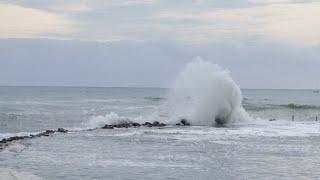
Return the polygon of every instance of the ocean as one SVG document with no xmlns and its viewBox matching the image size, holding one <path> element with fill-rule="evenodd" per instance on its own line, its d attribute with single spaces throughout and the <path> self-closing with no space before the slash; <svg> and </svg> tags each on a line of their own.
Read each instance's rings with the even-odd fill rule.
<svg viewBox="0 0 320 180">
<path fill-rule="evenodd" d="M 245 120 L 229 123 L 221 127 L 197 125 L 189 126 L 175 126 L 175 123 L 170 123 L 172 106 L 168 106 L 168 98 L 171 90 L 163 88 L 114 88 L 92 87 L 8 87 L 2 86 L 0 90 L 0 139 L 20 135 L 27 135 L 61 127 L 69 130 L 69 133 L 56 133 L 50 136 L 23 140 L 14 142 L 0 152 L 0 179 L 133 179 L 316 179 L 320 178 L 320 94 L 309 90 L 294 90 L 242 89 L 242 106 L 251 118 Z M 149 122 L 157 121 L 165 122 L 168 126 L 159 128 L 153 127 L 102 129 L 97 128 L 107 123 L 113 123 L 118 121 Z"/>
</svg>

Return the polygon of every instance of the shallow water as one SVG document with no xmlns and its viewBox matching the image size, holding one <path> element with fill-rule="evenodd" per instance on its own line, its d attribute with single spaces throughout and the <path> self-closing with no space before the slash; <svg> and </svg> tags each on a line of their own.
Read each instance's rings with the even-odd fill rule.
<svg viewBox="0 0 320 180">
<path fill-rule="evenodd" d="M 167 113 L 163 106 L 167 89 L 112 88 L 66 88 L 40 87 L 0 87 L 0 134 L 4 137 L 23 132 L 34 132 L 61 127 L 65 127 L 73 130 L 67 134 L 57 133 L 50 137 L 43 137 L 16 142 L 0 152 L 0 179 L 122 179 L 318 179 L 320 175 L 320 122 L 315 121 L 314 117 L 319 113 L 320 96 L 307 90 L 300 91 L 284 90 L 244 90 L 244 106 L 254 119 L 250 121 L 232 124 L 222 128 L 194 126 L 188 127 L 140 128 L 105 130 L 99 129 L 91 131 L 85 130 L 91 122 L 101 115 L 102 119 L 109 118 L 126 118 L 143 121 L 164 120 L 168 118 Z M 285 105 L 292 104 L 311 106 L 294 108 Z M 104 116 L 113 112 L 120 116 Z M 291 114 L 295 114 L 295 121 L 291 121 Z M 268 121 L 273 117 L 277 121 Z"/>
<path fill-rule="evenodd" d="M 166 127 L 162 129 L 148 128 L 84 131 L 78 131 L 65 134 L 57 134 L 52 137 L 39 138 L 22 142 L 20 148 L 9 148 L 1 153 L 0 167 L 13 169 L 18 172 L 27 172 L 45 179 L 258 179 L 290 179 L 294 178 L 300 179 L 320 177 L 319 164 L 320 150 L 320 137 L 317 131 L 320 126 L 314 123 L 300 124 L 283 122 L 267 127 L 262 127 L 258 125 L 247 127 L 240 126 L 231 128 L 197 127 Z M 294 131 L 301 127 L 300 131 Z M 306 131 L 309 127 L 312 131 Z"/>
</svg>

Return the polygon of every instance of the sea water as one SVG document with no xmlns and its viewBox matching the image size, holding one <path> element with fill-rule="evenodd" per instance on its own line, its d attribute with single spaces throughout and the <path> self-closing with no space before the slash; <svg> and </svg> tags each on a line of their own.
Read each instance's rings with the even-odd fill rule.
<svg viewBox="0 0 320 180">
<path fill-rule="evenodd" d="M 153 88 L 95 88 L 73 87 L 0 87 L 0 130 L 2 138 L 21 133 L 31 133 L 61 127 L 74 130 L 67 134 L 56 134 L 51 137 L 39 138 L 17 142 L 0 152 L 0 176 L 9 179 L 14 177 L 48 179 L 176 179 L 267 179 L 271 178 L 284 179 L 293 179 L 318 178 L 320 174 L 320 122 L 315 121 L 315 116 L 319 116 L 320 95 L 308 90 L 242 90 L 243 96 L 243 106 L 251 117 L 252 121 L 235 123 L 222 128 L 211 126 L 200 126 L 180 127 L 170 126 L 162 129 L 152 128 L 141 128 L 85 131 L 86 128 L 100 125 L 108 119 L 129 119 L 139 121 L 160 121 L 168 119 L 169 114 L 163 106 L 166 102 L 168 89 Z M 292 122 L 292 115 L 296 116 Z"/>
<path fill-rule="evenodd" d="M 69 133 L 56 133 L 48 137 L 41 137 L 12 142 L 0 152 L 0 179 L 316 179 L 320 178 L 320 122 L 316 121 L 320 111 L 320 95 L 310 90 L 267 90 L 241 89 L 231 78 L 230 72 L 218 66 L 199 59 L 198 58 L 185 66 L 174 81 L 170 89 L 160 88 L 105 88 L 83 87 L 0 87 L 0 138 L 31 134 L 61 127 L 70 130 Z M 153 121 L 165 122 L 167 127 L 106 129 L 99 128 L 106 124 L 115 124 L 123 122 L 155 122 Z M 188 121 L 192 126 L 175 126 L 182 119 Z"/>
</svg>

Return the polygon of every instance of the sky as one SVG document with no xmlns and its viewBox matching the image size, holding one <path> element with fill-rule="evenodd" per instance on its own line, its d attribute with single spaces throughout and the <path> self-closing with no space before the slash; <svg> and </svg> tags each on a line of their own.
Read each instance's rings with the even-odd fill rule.
<svg viewBox="0 0 320 180">
<path fill-rule="evenodd" d="M 301 89 L 320 88 L 320 1 L 306 0 L 233 0 L 227 1 L 213 0 L 60 0 L 0 0 L 0 85 L 68 86 L 151 87 L 167 87 L 182 67 L 193 59 L 199 57 L 217 64 L 230 71 L 233 78 L 241 88 Z"/>
</svg>

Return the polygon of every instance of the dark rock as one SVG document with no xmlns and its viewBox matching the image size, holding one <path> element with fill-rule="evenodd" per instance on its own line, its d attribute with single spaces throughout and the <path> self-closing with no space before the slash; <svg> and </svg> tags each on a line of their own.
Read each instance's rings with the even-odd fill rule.
<svg viewBox="0 0 320 180">
<path fill-rule="evenodd" d="M 130 123 L 123 123 L 123 127 L 126 128 L 128 128 L 132 126 L 132 124 Z"/>
<path fill-rule="evenodd" d="M 142 126 L 147 127 L 161 127 L 166 126 L 166 124 L 158 122 L 159 121 L 154 121 L 153 123 L 147 122 L 146 121 L 143 125 L 142 123 Z"/>
<path fill-rule="evenodd" d="M 58 127 L 57 132 L 66 133 L 68 132 L 68 130 L 63 128 L 59 128 Z"/>
<path fill-rule="evenodd" d="M 49 136 L 54 133 L 56 132 L 53 130 L 47 130 L 44 132 L 40 133 L 35 136 L 39 137 L 44 136 Z"/>
<path fill-rule="evenodd" d="M 215 120 L 217 126 L 221 126 L 225 124 L 225 119 L 217 118 Z"/>
<path fill-rule="evenodd" d="M 12 136 L 14 137 L 4 138 L 1 140 L 0 141 L 0 145 L 3 146 L 7 146 L 7 143 L 14 141 L 21 140 L 27 138 L 32 138 L 29 136 Z"/>
<path fill-rule="evenodd" d="M 114 127 L 115 126 L 111 125 L 106 124 L 106 125 L 101 128 L 104 129 L 114 129 Z"/>
<path fill-rule="evenodd" d="M 12 136 L 14 137 L 7 138 L 6 141 L 9 142 L 23 139 L 25 138 L 22 136 Z"/>
<path fill-rule="evenodd" d="M 144 122 L 146 123 L 142 124 L 143 126 L 148 127 L 152 127 L 153 125 L 153 124 L 149 122 Z"/>
<path fill-rule="evenodd" d="M 134 123 L 136 122 L 132 123 L 132 126 L 136 127 L 140 127 L 141 125 L 138 123 Z"/>
<path fill-rule="evenodd" d="M 154 121 L 152 125 L 155 126 L 159 126 L 161 124 L 157 121 Z"/>
<path fill-rule="evenodd" d="M 180 121 L 182 125 L 186 126 L 190 126 L 190 125 L 189 121 L 188 123 L 186 119 L 181 119 L 181 121 Z"/>
<path fill-rule="evenodd" d="M 181 126 L 181 123 L 176 123 L 176 126 Z"/>
<path fill-rule="evenodd" d="M 158 121 L 155 121 L 155 123 L 154 121 L 152 125 L 156 127 L 162 127 L 167 125 L 163 123 L 159 123 Z"/>
<path fill-rule="evenodd" d="M 133 126 L 133 123 L 123 122 L 125 123 L 122 123 L 114 125 L 106 125 L 103 127 L 101 128 L 105 129 L 120 128 L 128 128 Z"/>
<path fill-rule="evenodd" d="M 0 143 L 1 144 L 7 143 L 7 140 L 5 138 L 1 140 Z"/>
<path fill-rule="evenodd" d="M 270 119 L 268 120 L 270 121 L 276 121 L 276 119 L 274 118 Z"/>
<path fill-rule="evenodd" d="M 128 125 L 124 123 L 119 124 L 115 125 L 115 127 L 120 128 L 126 128 Z"/>
</svg>

